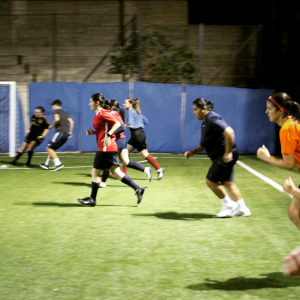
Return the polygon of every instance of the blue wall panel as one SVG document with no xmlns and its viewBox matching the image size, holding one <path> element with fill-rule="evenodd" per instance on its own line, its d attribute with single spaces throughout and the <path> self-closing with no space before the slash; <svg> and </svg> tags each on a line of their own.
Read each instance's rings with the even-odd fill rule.
<svg viewBox="0 0 300 300">
<path fill-rule="evenodd" d="M 149 122 L 145 127 L 145 133 L 146 131 L 148 150 L 151 152 L 180 152 L 180 122 L 182 86 L 177 84 L 166 84 L 148 83 L 136 82 L 134 85 L 134 98 L 138 98 L 141 102 L 141 109 L 143 114 L 148 118 Z M 126 136 L 129 136 L 129 130 L 126 130 Z"/>
</svg>

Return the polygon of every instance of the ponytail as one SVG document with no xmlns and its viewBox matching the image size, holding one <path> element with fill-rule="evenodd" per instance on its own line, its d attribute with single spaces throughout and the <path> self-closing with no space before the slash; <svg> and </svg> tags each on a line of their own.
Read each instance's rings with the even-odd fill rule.
<svg viewBox="0 0 300 300">
<path fill-rule="evenodd" d="M 142 112 L 140 108 L 140 100 L 136 98 L 137 99 L 132 98 L 128 98 L 125 100 L 127 100 L 131 103 L 133 107 L 137 112 L 139 114 L 143 113 Z"/>
</svg>

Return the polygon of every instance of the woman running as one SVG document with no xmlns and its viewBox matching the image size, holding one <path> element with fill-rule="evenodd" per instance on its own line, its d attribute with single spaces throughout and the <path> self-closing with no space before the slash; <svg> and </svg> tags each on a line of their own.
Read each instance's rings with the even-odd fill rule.
<svg viewBox="0 0 300 300">
<path fill-rule="evenodd" d="M 130 129 L 131 133 L 131 137 L 128 143 L 127 148 L 130 154 L 136 148 L 145 160 L 146 159 L 157 171 L 158 177 L 158 181 L 163 177 L 165 169 L 159 165 L 155 158 L 148 153 L 146 141 L 146 135 L 143 129 L 144 125 L 148 123 L 148 119 L 144 116 L 142 114 L 140 107 L 140 100 L 132 98 L 127 98 L 123 104 L 128 113 L 126 117 L 125 127 Z M 126 172 L 126 170 L 123 169 L 123 172 Z"/>
<path fill-rule="evenodd" d="M 123 165 L 123 168 L 131 168 L 145 173 L 145 175 L 151 183 L 152 176 L 151 167 L 146 167 L 134 161 L 130 161 L 126 142 L 124 133 L 125 129 L 124 120 L 125 116 L 124 111 L 120 106 L 118 100 L 106 100 L 106 105 L 111 111 L 114 117 L 120 122 L 121 126 L 115 131 L 116 141 L 118 148 L 118 155 Z M 106 168 L 103 172 L 100 184 L 100 187 L 106 187 L 106 181 L 110 172 Z"/>
<path fill-rule="evenodd" d="M 296 102 L 286 93 L 275 93 L 267 99 L 266 112 L 271 122 L 275 123 L 281 127 L 279 134 L 281 147 L 282 158 L 280 158 L 270 155 L 269 150 L 264 145 L 258 149 L 257 154 L 258 158 L 277 167 L 292 170 L 296 164 L 300 172 L 300 146 L 299 142 L 300 136 L 300 126 L 299 122 L 300 118 L 300 105 Z M 300 231 L 300 189 L 296 187 L 291 178 L 290 178 L 285 181 L 283 187 L 284 191 L 294 196 L 293 197 L 288 210 L 288 215 L 290 219 Z"/>
<path fill-rule="evenodd" d="M 113 135 L 116 130 L 120 127 L 120 124 L 110 111 L 106 109 L 104 95 L 97 93 L 91 96 L 89 105 L 93 111 L 95 111 L 96 115 L 93 120 L 93 126 L 95 131 L 91 129 L 86 130 L 88 135 L 96 135 L 98 150 L 95 155 L 93 167 L 91 174 L 92 175 L 91 194 L 90 196 L 82 199 L 77 200 L 84 205 L 92 206 L 96 206 L 96 198 L 99 187 L 100 179 L 99 174 L 108 167 L 114 177 L 118 179 L 125 184 L 133 188 L 136 192 L 138 200 L 138 205 L 142 200 L 145 189 L 145 186 L 138 186 L 128 175 L 121 172 L 117 155 L 118 148 Z"/>
</svg>

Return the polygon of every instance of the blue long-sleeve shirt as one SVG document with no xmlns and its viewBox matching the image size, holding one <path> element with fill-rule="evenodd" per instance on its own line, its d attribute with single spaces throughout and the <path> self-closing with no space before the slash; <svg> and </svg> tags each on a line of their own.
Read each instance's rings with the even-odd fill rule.
<svg viewBox="0 0 300 300">
<path fill-rule="evenodd" d="M 143 115 L 142 114 L 138 114 L 136 110 L 132 108 L 133 109 L 128 110 L 128 112 L 126 116 L 126 123 L 128 126 L 132 126 L 132 129 L 144 128 L 144 125 L 148 123 L 148 119 Z"/>
</svg>

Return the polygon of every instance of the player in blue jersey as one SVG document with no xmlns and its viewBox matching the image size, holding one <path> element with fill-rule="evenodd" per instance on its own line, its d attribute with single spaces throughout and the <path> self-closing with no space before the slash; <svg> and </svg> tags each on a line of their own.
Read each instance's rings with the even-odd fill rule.
<svg viewBox="0 0 300 300">
<path fill-rule="evenodd" d="M 212 161 L 212 164 L 206 176 L 206 183 L 209 187 L 221 201 L 222 207 L 221 211 L 217 215 L 217 217 L 250 216 L 251 214 L 250 210 L 246 205 L 237 186 L 233 181 L 233 168 L 237 161 L 239 156 L 237 147 L 235 141 L 234 132 L 232 128 L 228 126 L 224 119 L 214 111 L 212 102 L 202 98 L 197 98 L 193 103 L 193 109 L 195 117 L 199 120 L 202 120 L 200 144 L 194 149 L 185 153 L 185 157 L 189 158 L 194 155 L 205 150 Z M 228 191 L 229 195 L 225 192 L 224 185 Z"/>
</svg>

